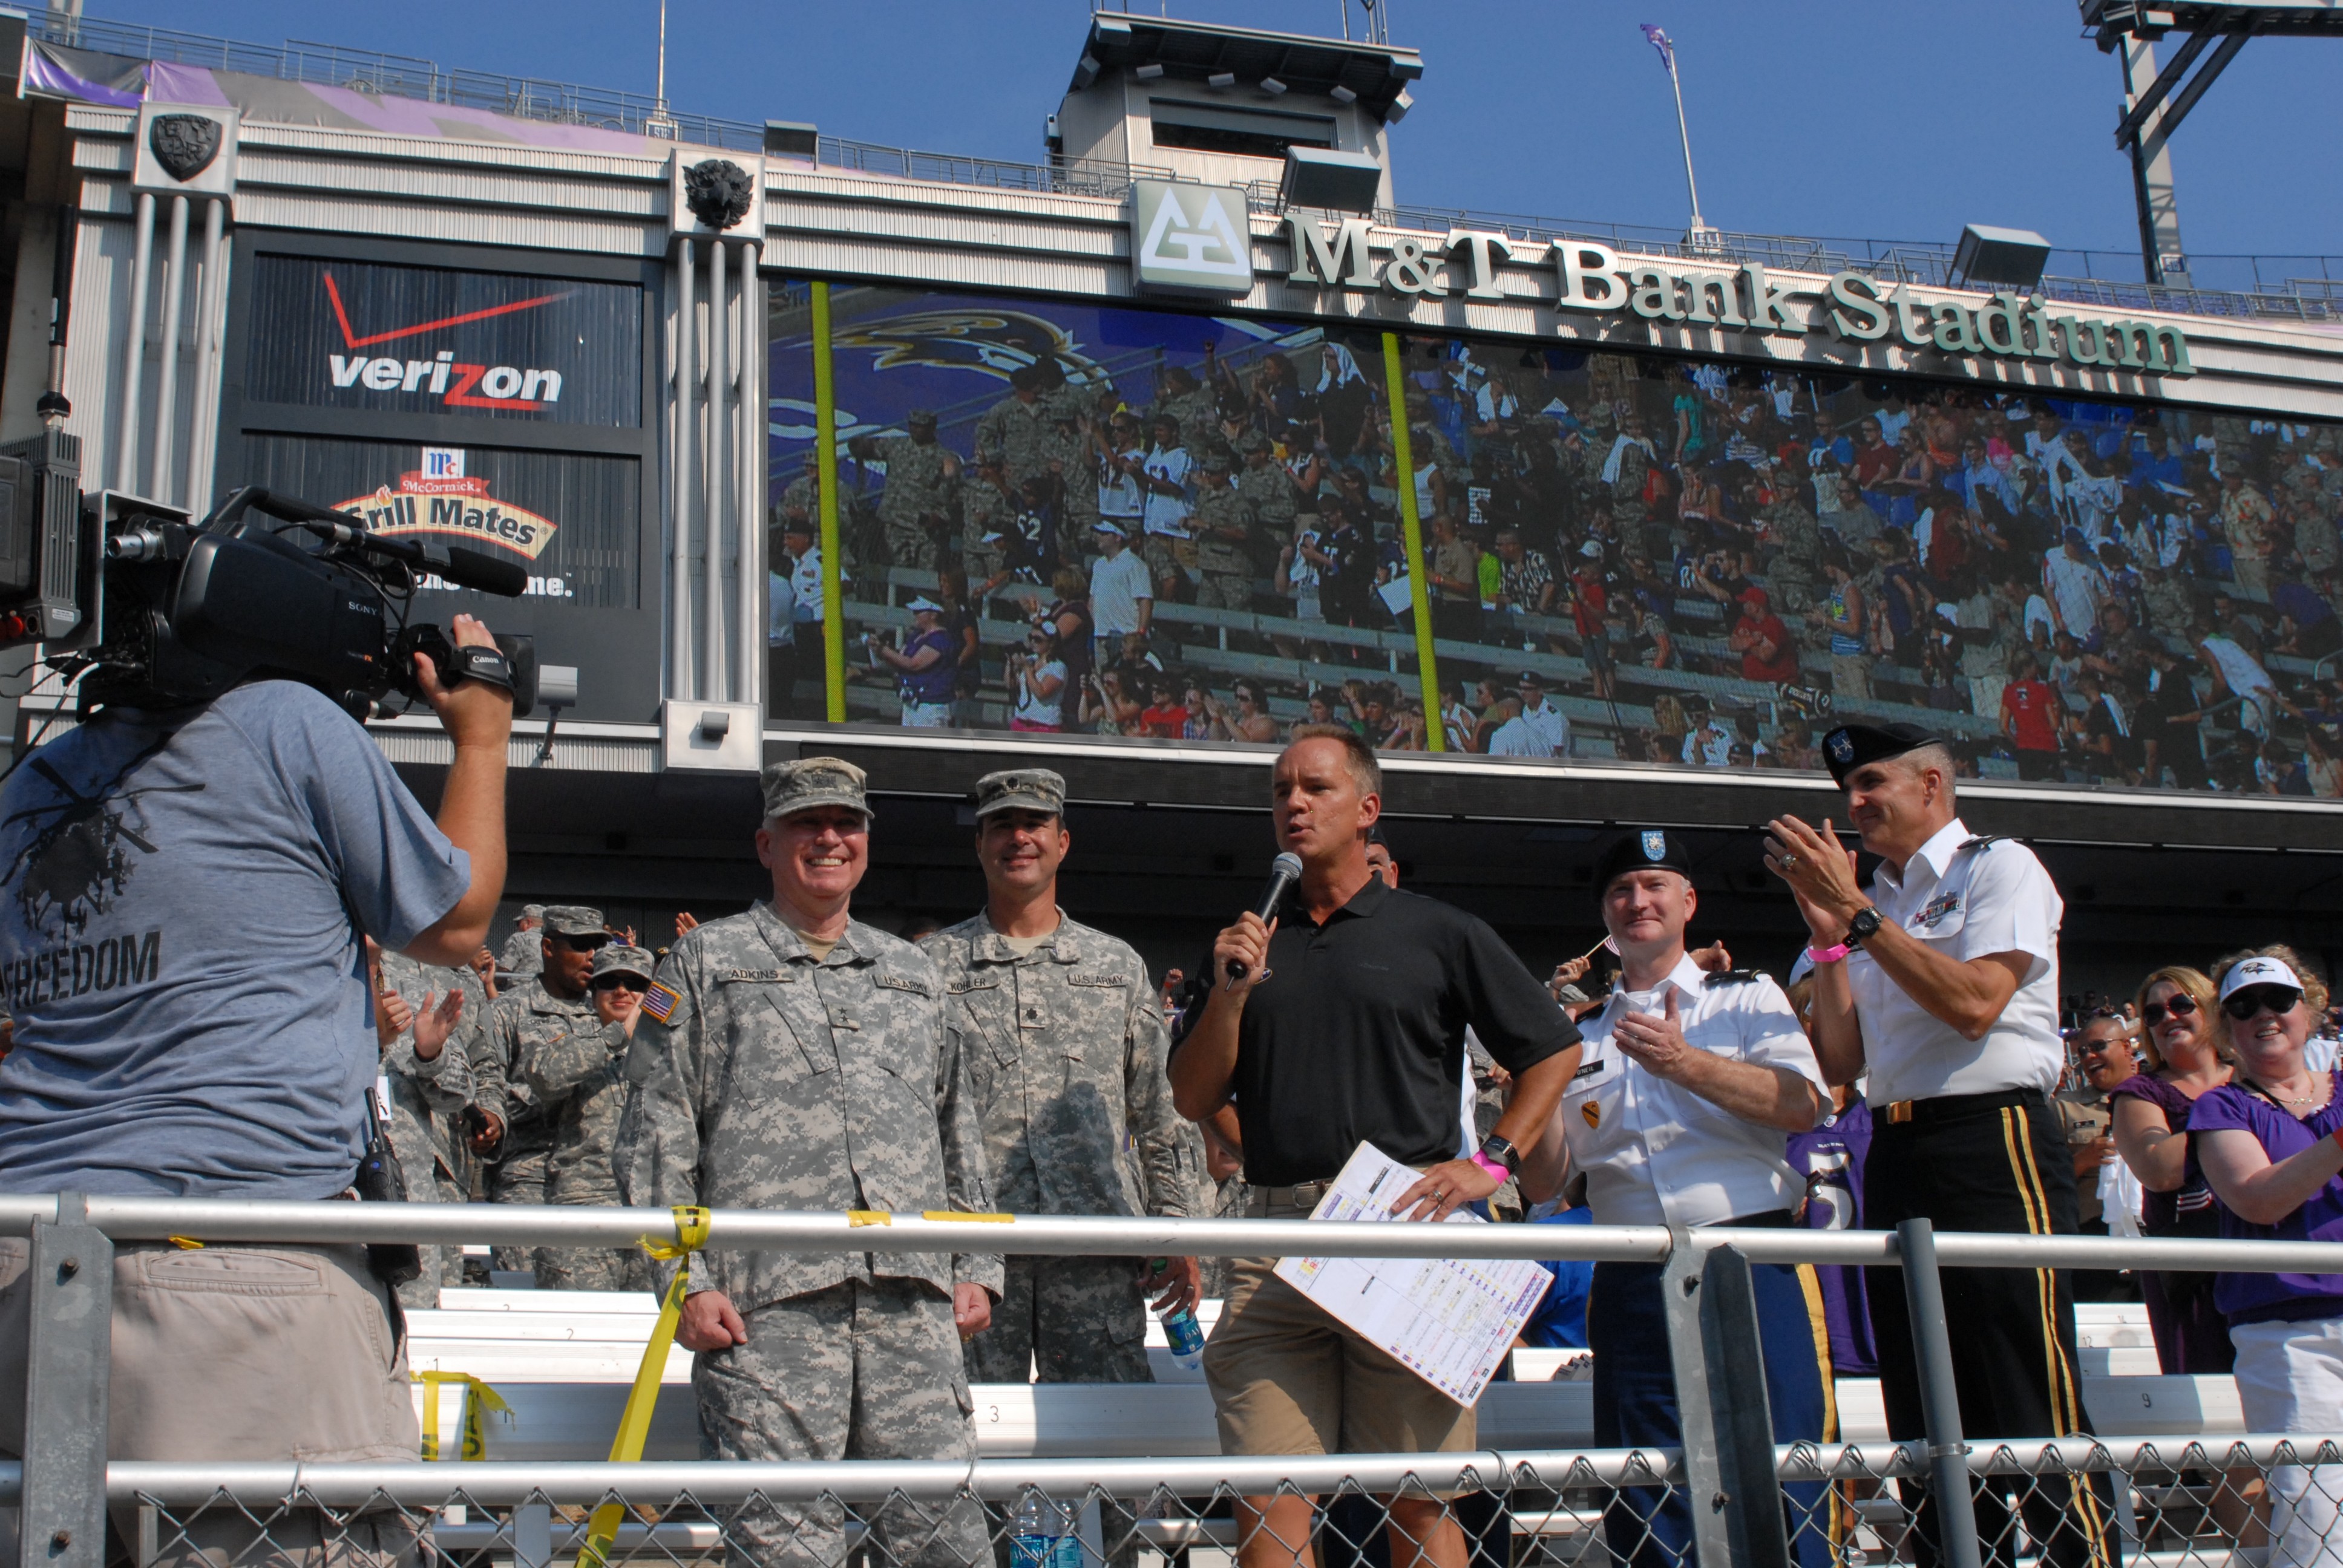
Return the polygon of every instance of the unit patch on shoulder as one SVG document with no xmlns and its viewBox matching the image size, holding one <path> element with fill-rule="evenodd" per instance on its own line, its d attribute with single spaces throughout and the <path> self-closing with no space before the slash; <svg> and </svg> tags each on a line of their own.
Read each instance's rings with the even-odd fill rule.
<svg viewBox="0 0 2343 1568">
<path fill-rule="evenodd" d="M 654 982 L 639 1005 L 641 1011 L 661 1024 L 669 1022 L 675 1010 L 682 1001 L 682 995 L 664 982 Z"/>
</svg>

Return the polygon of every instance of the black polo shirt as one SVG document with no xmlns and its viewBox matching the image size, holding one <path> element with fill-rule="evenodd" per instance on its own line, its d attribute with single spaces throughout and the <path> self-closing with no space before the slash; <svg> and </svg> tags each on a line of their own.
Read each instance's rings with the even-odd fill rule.
<svg viewBox="0 0 2343 1568">
<path fill-rule="evenodd" d="M 1242 1015 L 1232 1089 L 1242 1135 L 1246 1178 L 1255 1185 L 1288 1185 L 1335 1176 L 1361 1141 L 1371 1141 L 1395 1160 L 1419 1166 L 1456 1157 L 1461 1133 L 1460 1102 L 1468 1023 L 1497 1062 L 1516 1074 L 1577 1042 L 1578 1032 L 1544 989 L 1483 921 L 1435 900 L 1390 890 L 1372 877 L 1364 889 L 1321 926 L 1290 902 L 1270 942 L 1268 979 L 1253 989 Z M 1201 976 L 1216 974 L 1208 954 Z M 1186 1016 L 1201 1016 L 1202 997 Z"/>
</svg>

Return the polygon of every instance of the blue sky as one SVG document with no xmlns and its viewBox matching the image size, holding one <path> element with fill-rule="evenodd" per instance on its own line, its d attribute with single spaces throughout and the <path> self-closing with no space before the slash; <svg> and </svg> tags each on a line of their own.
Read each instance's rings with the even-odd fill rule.
<svg viewBox="0 0 2343 1568">
<path fill-rule="evenodd" d="M 1686 210 L 1667 78 L 1635 24 L 1658 22 L 1677 39 L 1705 216 L 1725 228 L 1948 241 L 1969 221 L 2036 228 L 2059 246 L 2137 254 L 2127 161 L 2113 146 L 2119 68 L 2080 36 L 2071 0 L 1393 0 L 1393 40 L 1422 49 L 1427 67 L 1415 110 L 1394 133 L 1394 168 L 1403 202 L 1680 227 Z M 679 108 L 747 119 L 796 118 L 857 140 L 1036 161 L 1042 121 L 1061 96 L 1086 22 L 1085 0 L 859 0 L 846 5 L 669 0 L 669 98 Z M 2256 39 L 2196 109 L 2176 142 L 2181 219 L 2191 252 L 2343 253 L 2343 139 L 2335 126 L 2343 43 Z M 424 56 L 446 65 L 649 91 L 657 0 L 405 0 L 396 6 L 319 6 L 311 0 L 87 0 L 90 15 L 272 43 L 292 36 Z M 1341 0 L 1171 0 L 1177 15 L 1300 31 L 1335 32 Z"/>
</svg>

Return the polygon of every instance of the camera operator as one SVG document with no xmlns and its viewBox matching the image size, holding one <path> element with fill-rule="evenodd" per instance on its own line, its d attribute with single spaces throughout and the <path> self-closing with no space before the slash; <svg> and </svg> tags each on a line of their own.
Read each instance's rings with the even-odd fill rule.
<svg viewBox="0 0 2343 1568">
<path fill-rule="evenodd" d="M 463 965 L 482 945 L 505 876 L 504 791 L 511 692 L 468 678 L 445 689 L 428 656 L 416 656 L 416 680 L 455 744 L 436 826 L 360 726 L 325 694 L 293 680 L 253 678 L 206 703 L 166 709 L 107 707 L 25 759 L 0 791 L 0 973 L 17 1027 L 17 1049 L 0 1067 L 0 1186 L 11 1191 L 323 1201 L 348 1196 L 370 1137 L 369 1093 L 379 1061 L 364 938 L 431 965 Z M 412 1460 L 418 1442 L 397 1308 L 362 1246 L 126 1243 L 116 1246 L 108 1442 L 113 1458 L 159 1460 Z M 0 1241 L 0 1449 L 20 1453 L 26 1351 L 25 1241 Z M 336 1550 L 399 1552 L 396 1514 L 373 1532 L 364 1520 L 334 1524 Z M 274 1520 L 267 1533 L 288 1556 L 323 1553 L 320 1515 Z M 236 1545 L 197 1523 L 183 1537 L 185 1557 Z M 483 625 L 457 616 L 455 644 L 493 646 Z"/>
</svg>

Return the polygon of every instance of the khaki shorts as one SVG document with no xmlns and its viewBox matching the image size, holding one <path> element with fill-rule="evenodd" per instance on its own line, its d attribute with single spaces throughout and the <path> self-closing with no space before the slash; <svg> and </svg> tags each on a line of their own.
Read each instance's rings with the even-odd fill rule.
<svg viewBox="0 0 2343 1568">
<path fill-rule="evenodd" d="M 183 1250 L 166 1243 L 124 1243 L 115 1257 L 107 1449 L 112 1459 L 166 1461 L 412 1461 L 420 1441 L 403 1343 L 386 1288 L 368 1271 L 362 1246 L 213 1246 Z M 26 1240 L 0 1239 L 0 1453 L 21 1454 L 27 1353 Z"/>
<path fill-rule="evenodd" d="M 1213 1398 L 1222 1452 L 1232 1455 L 1467 1452 L 1476 1447 L 1476 1416 L 1353 1332 L 1274 1275 L 1275 1259 L 1232 1259 L 1225 1305 L 1203 1353 L 1203 1370 Z M 1249 1211 L 1255 1218 L 1307 1218 L 1307 1207 L 1270 1204 L 1257 1192 Z"/>
</svg>

